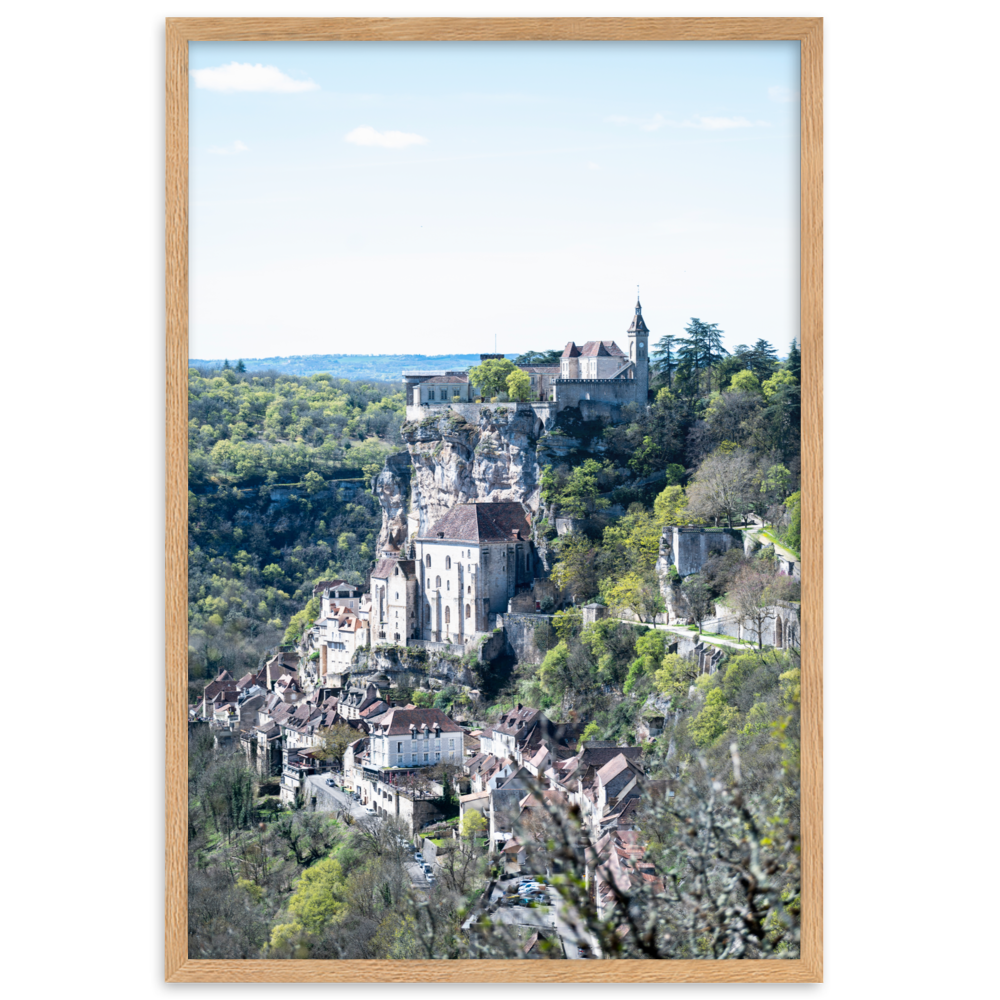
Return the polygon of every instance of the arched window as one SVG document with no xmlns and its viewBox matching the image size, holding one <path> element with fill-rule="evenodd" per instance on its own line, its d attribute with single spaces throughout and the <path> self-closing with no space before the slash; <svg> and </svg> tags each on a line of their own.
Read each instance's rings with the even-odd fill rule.
<svg viewBox="0 0 1000 1000">
<path fill-rule="evenodd" d="M 465 608 L 465 615 L 466 619 L 471 618 L 471 605 L 466 603 Z"/>
<path fill-rule="evenodd" d="M 431 555 L 427 553 L 425 561 L 427 567 L 429 568 L 431 565 Z"/>
<path fill-rule="evenodd" d="M 447 570 L 451 569 L 451 560 L 450 556 L 446 556 L 445 563 L 445 569 Z"/>
<path fill-rule="evenodd" d="M 445 606 L 445 614 L 444 619 L 446 624 L 450 623 L 450 606 Z"/>
<path fill-rule="evenodd" d="M 441 586 L 441 577 L 437 575 L 436 579 L 436 583 L 435 584 L 436 588 L 440 588 Z"/>
</svg>

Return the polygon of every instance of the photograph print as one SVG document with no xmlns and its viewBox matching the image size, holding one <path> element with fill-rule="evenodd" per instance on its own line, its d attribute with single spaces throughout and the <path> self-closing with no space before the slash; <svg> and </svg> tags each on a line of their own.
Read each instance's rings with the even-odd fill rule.
<svg viewBox="0 0 1000 1000">
<path fill-rule="evenodd" d="M 800 327 L 800 50 L 799 41 L 207 42 L 189 43 L 189 143 L 187 941 L 189 959 L 481 960 L 800 959 L 803 915 L 800 755 L 801 637 L 816 625 L 801 615 L 803 346 Z"/>
</svg>

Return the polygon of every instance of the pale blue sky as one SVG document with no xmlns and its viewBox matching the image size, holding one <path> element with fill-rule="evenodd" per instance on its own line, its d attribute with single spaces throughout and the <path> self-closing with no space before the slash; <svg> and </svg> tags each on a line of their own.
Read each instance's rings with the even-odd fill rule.
<svg viewBox="0 0 1000 1000">
<path fill-rule="evenodd" d="M 777 42 L 473 43 L 227 43 L 190 44 L 191 294 L 190 356 L 204 358 L 323 353 L 425 353 L 493 351 L 560 348 L 569 340 L 624 339 L 639 285 L 652 339 L 682 330 L 692 315 L 723 327 L 728 347 L 765 337 L 784 353 L 798 330 L 798 44 Z"/>
</svg>

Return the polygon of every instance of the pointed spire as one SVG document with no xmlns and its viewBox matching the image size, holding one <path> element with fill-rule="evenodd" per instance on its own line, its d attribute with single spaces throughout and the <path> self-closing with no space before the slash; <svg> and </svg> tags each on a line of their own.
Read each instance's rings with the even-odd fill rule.
<svg viewBox="0 0 1000 1000">
<path fill-rule="evenodd" d="M 637 301 L 635 309 L 635 314 L 632 323 L 627 332 L 630 334 L 648 334 L 649 331 L 642 316 L 641 307 L 641 303 L 638 296 L 638 285 L 637 287 Z"/>
</svg>

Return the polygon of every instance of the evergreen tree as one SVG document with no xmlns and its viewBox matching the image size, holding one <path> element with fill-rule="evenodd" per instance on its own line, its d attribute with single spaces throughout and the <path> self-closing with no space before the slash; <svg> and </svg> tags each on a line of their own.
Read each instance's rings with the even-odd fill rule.
<svg viewBox="0 0 1000 1000">
<path fill-rule="evenodd" d="M 704 323 L 699 318 L 692 318 L 685 330 L 689 338 L 683 343 L 678 353 L 680 365 L 686 367 L 692 376 L 692 385 L 696 392 L 703 390 L 707 394 L 711 392 L 711 367 L 728 355 L 728 351 L 722 346 L 722 336 L 724 332 L 715 324 Z"/>
<path fill-rule="evenodd" d="M 682 342 L 681 338 L 677 338 L 671 335 L 666 335 L 658 341 L 652 353 L 651 369 L 662 384 L 669 388 L 673 386 L 673 376 L 677 366 L 679 349 Z"/>
<path fill-rule="evenodd" d="M 237 363 L 235 370 L 238 373 L 243 373 L 247 370 L 244 362 L 241 358 Z"/>
<path fill-rule="evenodd" d="M 787 369 L 796 379 L 801 385 L 801 355 L 797 339 L 792 341 L 789 352 L 786 364 Z"/>
<path fill-rule="evenodd" d="M 776 349 L 767 341 L 762 338 L 756 341 L 747 358 L 749 368 L 761 381 L 773 374 L 778 358 Z"/>
</svg>

